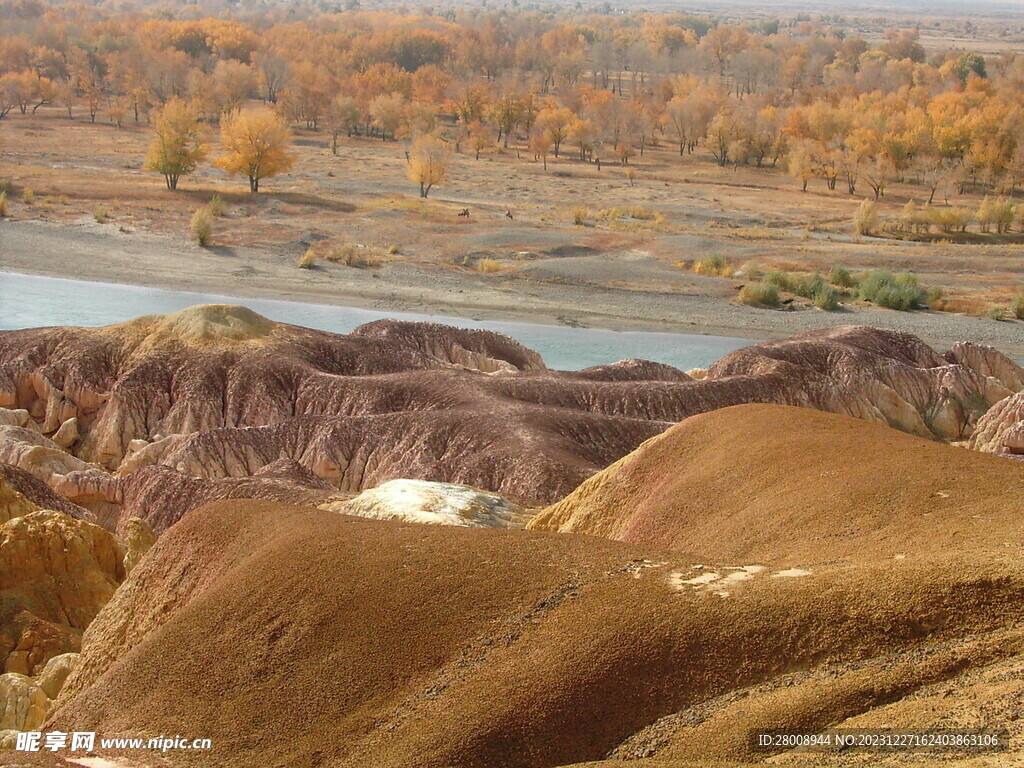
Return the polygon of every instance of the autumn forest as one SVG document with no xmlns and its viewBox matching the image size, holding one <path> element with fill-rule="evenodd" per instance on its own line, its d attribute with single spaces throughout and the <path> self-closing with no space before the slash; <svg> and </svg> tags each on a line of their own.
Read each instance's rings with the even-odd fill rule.
<svg viewBox="0 0 1024 768">
<path fill-rule="evenodd" d="M 425 15 L 351 11 L 290 21 L 273 17 L 195 18 L 187 11 L 149 15 L 116 13 L 83 4 L 54 7 L 24 0 L 2 6 L 5 30 L 0 38 L 0 117 L 56 105 L 71 118 L 152 124 L 163 141 L 149 167 L 165 171 L 170 187 L 205 157 L 209 136 L 220 131 L 226 150 L 214 160 L 230 172 L 249 177 L 254 192 L 260 178 L 288 168 L 288 126 L 301 126 L 333 137 L 358 135 L 415 143 L 409 158 L 433 167 L 414 172 L 424 191 L 443 181 L 448 152 L 479 154 L 500 146 L 537 161 L 568 155 L 583 162 L 628 164 L 653 144 L 672 144 L 683 155 L 700 147 L 720 166 L 784 167 L 806 187 L 815 183 L 878 199 L 892 181 L 918 183 L 928 204 L 969 187 L 1012 196 L 1024 175 L 1024 57 L 1006 54 L 992 60 L 965 50 L 926 51 L 914 30 L 892 29 L 876 44 L 814 20 L 731 25 L 700 16 L 458 12 Z M 255 120 L 276 153 L 254 171 L 236 136 Z"/>
</svg>

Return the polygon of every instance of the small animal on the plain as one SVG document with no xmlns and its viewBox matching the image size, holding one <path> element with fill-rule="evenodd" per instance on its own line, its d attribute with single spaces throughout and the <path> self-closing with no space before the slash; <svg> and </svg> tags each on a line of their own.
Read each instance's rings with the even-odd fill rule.
<svg viewBox="0 0 1024 768">
<path fill-rule="evenodd" d="M 505 216 L 510 220 L 514 220 L 513 214 L 512 214 L 511 210 L 506 210 L 506 212 Z"/>
<path fill-rule="evenodd" d="M 459 217 L 467 217 L 467 219 L 470 215 L 470 212 L 468 208 L 463 208 L 458 214 Z"/>
</svg>

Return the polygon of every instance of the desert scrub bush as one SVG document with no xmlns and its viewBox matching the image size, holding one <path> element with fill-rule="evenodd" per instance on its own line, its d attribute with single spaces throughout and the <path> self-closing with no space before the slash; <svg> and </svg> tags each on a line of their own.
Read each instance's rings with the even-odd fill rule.
<svg viewBox="0 0 1024 768">
<path fill-rule="evenodd" d="M 811 298 L 815 306 L 823 310 L 832 311 L 838 309 L 840 302 L 839 300 L 840 296 L 839 291 L 830 285 L 826 284 L 822 284 L 814 293 Z"/>
<path fill-rule="evenodd" d="M 916 276 L 910 273 L 895 274 L 888 270 L 881 269 L 868 272 L 859 282 L 858 291 L 860 298 L 880 306 L 903 311 L 912 310 L 924 302 L 926 295 L 919 285 Z"/>
<path fill-rule="evenodd" d="M 925 294 L 925 302 L 928 307 L 934 310 L 939 310 L 943 308 L 945 294 L 943 288 L 936 286 L 928 288 Z"/>
<path fill-rule="evenodd" d="M 386 251 L 388 255 L 393 256 L 400 254 L 400 249 L 397 244 L 393 244 L 389 245 Z"/>
<path fill-rule="evenodd" d="M 734 273 L 727 261 L 719 255 L 713 254 L 694 263 L 693 271 L 697 274 L 706 276 L 725 277 L 730 277 Z"/>
<path fill-rule="evenodd" d="M 590 217 L 590 210 L 584 206 L 578 206 L 572 209 L 573 219 L 574 226 L 585 226 L 589 223 Z"/>
<path fill-rule="evenodd" d="M 833 285 L 843 288 L 851 288 L 855 287 L 856 283 L 850 271 L 840 265 L 834 265 L 830 271 L 828 281 Z"/>
<path fill-rule="evenodd" d="M 879 219 L 876 204 L 871 200 L 865 199 L 859 207 L 854 217 L 855 229 L 859 235 L 870 235 L 877 230 Z"/>
<path fill-rule="evenodd" d="M 318 257 L 318 256 L 315 250 L 311 245 L 299 259 L 297 263 L 299 268 L 308 269 L 313 267 Z"/>
<path fill-rule="evenodd" d="M 21 196 L 23 201 L 26 205 L 30 205 L 34 203 L 35 199 L 35 193 L 33 189 L 27 187 L 23 188 Z"/>
<path fill-rule="evenodd" d="M 764 275 L 764 281 L 780 290 L 792 292 L 794 285 L 794 280 L 790 274 L 780 270 L 772 270 Z"/>
<path fill-rule="evenodd" d="M 986 313 L 987 319 L 998 321 L 1004 320 L 1005 316 L 1005 310 L 1001 307 L 995 306 L 991 306 Z"/>
<path fill-rule="evenodd" d="M 93 217 L 96 222 L 101 224 L 107 221 L 110 216 L 110 211 L 106 206 L 98 205 L 93 210 Z"/>
<path fill-rule="evenodd" d="M 207 209 L 212 217 L 222 217 L 226 214 L 227 208 L 225 201 L 219 194 L 215 194 L 211 198 L 207 205 Z"/>
<path fill-rule="evenodd" d="M 200 247 L 205 247 L 209 245 L 212 239 L 213 231 L 213 218 L 206 207 L 195 210 L 190 222 L 190 227 L 192 234 Z"/>
<path fill-rule="evenodd" d="M 811 300 L 819 292 L 829 287 L 828 283 L 818 271 L 810 275 L 804 275 L 790 278 L 791 285 L 790 290 L 797 295 Z"/>
<path fill-rule="evenodd" d="M 0 194 L 0 217 L 4 217 L 8 216 L 8 211 L 7 192 L 3 190 Z"/>
<path fill-rule="evenodd" d="M 740 291 L 739 296 L 739 301 L 746 305 L 758 307 L 777 307 L 781 304 L 778 289 L 775 285 L 763 282 L 743 286 Z"/>
<path fill-rule="evenodd" d="M 1011 302 L 1010 309 L 1011 312 L 1015 318 L 1024 320 L 1024 293 L 1021 293 L 1014 296 Z"/>
<path fill-rule="evenodd" d="M 484 258 L 479 261 L 477 265 L 478 271 L 483 274 L 489 274 L 500 271 L 503 267 L 499 261 L 488 258 Z"/>
</svg>

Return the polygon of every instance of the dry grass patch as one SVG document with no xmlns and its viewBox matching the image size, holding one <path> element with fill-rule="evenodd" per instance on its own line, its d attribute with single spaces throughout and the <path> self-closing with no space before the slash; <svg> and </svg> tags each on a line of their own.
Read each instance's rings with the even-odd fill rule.
<svg viewBox="0 0 1024 768">
<path fill-rule="evenodd" d="M 734 270 L 727 260 L 716 253 L 695 262 L 693 266 L 693 272 L 699 275 L 717 277 L 730 277 L 734 275 Z"/>
<path fill-rule="evenodd" d="M 380 266 L 388 257 L 387 252 L 381 248 L 353 243 L 346 243 L 329 249 L 321 258 L 334 263 L 339 263 L 352 268 L 368 268 Z"/>
<path fill-rule="evenodd" d="M 190 229 L 194 238 L 200 247 L 206 247 L 212 242 L 213 228 L 213 218 L 208 209 L 204 207 L 195 211 L 190 221 Z"/>
</svg>

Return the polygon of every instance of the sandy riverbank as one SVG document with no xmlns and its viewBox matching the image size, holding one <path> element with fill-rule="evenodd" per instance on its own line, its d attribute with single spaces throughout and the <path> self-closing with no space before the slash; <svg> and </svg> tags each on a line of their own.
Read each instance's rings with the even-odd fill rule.
<svg viewBox="0 0 1024 768">
<path fill-rule="evenodd" d="M 257 248 L 199 248 L 181 238 L 146 232 L 121 233 L 115 226 L 84 222 L 69 226 L 35 221 L 0 222 L 0 270 L 72 279 L 137 285 L 250 298 L 266 298 L 470 318 L 624 330 L 662 331 L 761 339 L 785 337 L 805 330 L 847 324 L 864 324 L 914 333 L 940 349 L 962 340 L 989 344 L 1019 359 L 1024 358 L 1024 323 L 999 321 L 934 312 L 904 313 L 881 309 L 848 308 L 834 313 L 808 308 L 780 311 L 755 309 L 732 302 L 737 281 L 704 278 L 669 268 L 640 254 L 602 255 L 534 260 L 501 273 L 485 275 L 452 267 L 395 260 L 373 270 L 329 265 L 306 271 L 296 267 L 293 253 Z"/>
</svg>

